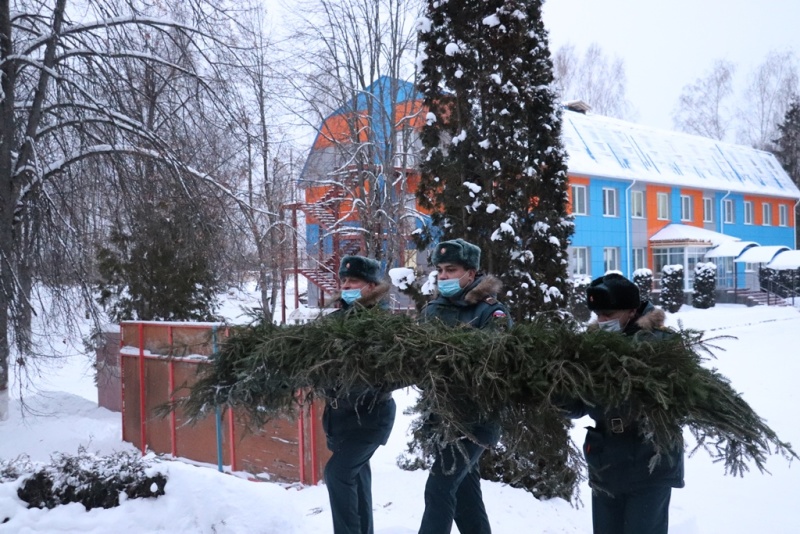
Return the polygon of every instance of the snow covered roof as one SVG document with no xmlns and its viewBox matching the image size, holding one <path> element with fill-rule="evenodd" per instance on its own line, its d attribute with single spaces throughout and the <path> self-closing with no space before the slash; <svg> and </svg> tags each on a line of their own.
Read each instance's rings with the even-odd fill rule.
<svg viewBox="0 0 800 534">
<path fill-rule="evenodd" d="M 657 129 L 603 116 L 563 110 L 562 136 L 568 155 L 567 165 L 570 173 L 609 178 L 620 178 L 650 183 L 800 199 L 800 191 L 772 154 L 745 146 L 730 144 L 699 136 Z"/>
<path fill-rule="evenodd" d="M 705 259 L 718 258 L 736 258 L 743 252 L 748 249 L 755 246 L 759 246 L 758 243 L 751 241 L 729 241 L 720 244 L 716 247 L 706 253 L 704 257 Z"/>
<path fill-rule="evenodd" d="M 768 268 L 777 270 L 800 269 L 800 250 L 788 250 L 779 253 L 765 266 Z"/>
<path fill-rule="evenodd" d="M 662 243 L 687 242 L 709 245 L 719 245 L 726 242 L 739 241 L 739 238 L 698 227 L 673 223 L 666 226 L 657 232 L 650 238 L 650 242 L 654 244 Z"/>
<path fill-rule="evenodd" d="M 759 246 L 750 248 L 742 253 L 734 262 L 739 263 L 769 263 L 779 253 L 790 250 L 785 246 Z"/>
</svg>

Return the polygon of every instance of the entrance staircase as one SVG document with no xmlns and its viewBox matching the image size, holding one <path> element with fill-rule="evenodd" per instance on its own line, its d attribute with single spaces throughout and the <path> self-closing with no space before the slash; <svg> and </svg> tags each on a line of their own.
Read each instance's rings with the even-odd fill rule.
<svg viewBox="0 0 800 534">
<path fill-rule="evenodd" d="M 347 199 L 343 187 L 333 186 L 323 196 L 313 203 L 299 203 L 294 205 L 305 214 L 308 222 L 317 223 L 320 229 L 320 236 L 330 236 L 333 242 L 332 253 L 327 255 L 324 251 L 325 247 L 320 243 L 318 247 L 319 253 L 316 258 L 310 258 L 306 265 L 298 269 L 298 273 L 303 275 L 313 284 L 317 286 L 324 295 L 333 296 L 338 290 L 338 283 L 337 272 L 342 257 L 361 253 L 364 248 L 363 234 L 359 229 L 348 226 L 341 221 L 340 207 L 342 202 Z M 327 299 L 322 295 L 322 301 Z"/>
<path fill-rule="evenodd" d="M 738 303 L 746 304 L 748 306 L 764 305 L 775 306 L 791 306 L 791 303 L 780 297 L 762 290 L 748 289 L 742 289 L 735 292 L 731 288 L 726 292 L 733 298 L 735 294 L 737 304 Z"/>
</svg>

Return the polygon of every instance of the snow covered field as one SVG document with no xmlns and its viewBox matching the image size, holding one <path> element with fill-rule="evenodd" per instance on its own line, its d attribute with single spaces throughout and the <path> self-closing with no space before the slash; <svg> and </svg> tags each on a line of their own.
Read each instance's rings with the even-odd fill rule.
<svg viewBox="0 0 800 534">
<path fill-rule="evenodd" d="M 169 474 L 165 497 L 128 500 L 115 509 L 85 511 L 81 505 L 60 506 L 52 510 L 27 509 L 16 493 L 19 482 L 0 484 L 0 533 L 174 533 L 323 534 L 332 532 L 325 486 L 303 487 L 251 482 L 207 468 L 177 461 L 159 461 L 156 468 Z M 718 341 L 724 349 L 713 363 L 783 439 L 792 442 L 800 451 L 800 426 L 798 422 L 800 359 L 797 348 L 800 341 L 800 312 L 796 309 L 721 305 L 706 311 L 685 307 L 667 322 L 738 338 Z M 752 472 L 741 478 L 723 476 L 723 466 L 711 462 L 707 454 L 700 450 L 686 462 L 686 488 L 672 492 L 671 534 L 751 534 L 756 532 L 787 534 L 800 532 L 800 465 L 791 465 L 781 457 L 772 457 L 767 465 L 772 475 Z M 120 415 L 98 407 L 90 360 L 74 355 L 48 373 L 39 389 L 25 398 L 34 413 L 21 417 L 19 402 L 12 401 L 10 420 L 0 423 L 0 458 L 9 459 L 26 453 L 32 460 L 46 462 L 53 451 L 76 453 L 80 445 L 102 454 L 134 447 L 121 441 Z M 398 417 L 388 445 L 379 449 L 372 462 L 376 534 L 410 534 L 416 532 L 423 509 L 423 494 L 426 472 L 402 472 L 394 462 L 405 447 L 410 416 L 401 415 L 402 409 L 413 402 L 413 390 L 397 391 Z M 562 500 L 538 501 L 526 492 L 483 481 L 484 494 L 494 533 L 590 533 L 591 521 L 588 486 L 582 486 L 583 506 L 575 507 Z M 581 443 L 588 419 L 576 421 L 573 438 Z M 65 354 L 71 352 L 69 339 L 58 342 Z M 230 317 L 237 314 L 236 302 L 226 305 Z"/>
</svg>

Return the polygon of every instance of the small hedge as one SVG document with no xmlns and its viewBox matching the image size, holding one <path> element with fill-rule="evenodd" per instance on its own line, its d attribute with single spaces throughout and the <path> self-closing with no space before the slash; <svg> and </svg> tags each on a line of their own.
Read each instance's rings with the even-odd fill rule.
<svg viewBox="0 0 800 534">
<path fill-rule="evenodd" d="M 674 313 L 679 311 L 684 302 L 684 274 L 683 265 L 665 265 L 662 270 L 660 303 L 667 312 Z"/>
<path fill-rule="evenodd" d="M 130 452 L 120 452 L 107 456 L 100 457 L 87 453 L 82 447 L 76 455 L 58 453 L 52 456 L 49 464 L 36 468 L 25 456 L 11 462 L 0 462 L 0 480 L 7 481 L 26 476 L 17 492 L 20 499 L 28 503 L 29 508 L 53 508 L 61 504 L 80 503 L 88 510 L 95 508 L 110 508 L 118 506 L 124 499 L 155 497 L 165 494 L 166 476 L 160 472 L 150 473 L 151 464 L 136 453 Z"/>
<path fill-rule="evenodd" d="M 706 309 L 715 306 L 716 300 L 715 292 L 716 288 L 716 278 L 717 268 L 715 264 L 711 263 L 698 263 L 695 268 L 694 273 L 693 287 L 694 291 L 692 303 L 693 307 L 700 309 Z"/>
<path fill-rule="evenodd" d="M 572 288 L 569 300 L 569 310 L 575 319 L 582 322 L 588 321 L 591 317 L 591 312 L 588 308 L 586 302 L 586 291 L 591 282 L 591 277 L 582 277 L 571 280 Z"/>
<path fill-rule="evenodd" d="M 650 269 L 642 268 L 634 271 L 633 276 L 633 281 L 639 289 L 640 295 L 640 301 L 643 302 L 651 300 L 652 296 L 653 278 L 653 274 Z"/>
</svg>

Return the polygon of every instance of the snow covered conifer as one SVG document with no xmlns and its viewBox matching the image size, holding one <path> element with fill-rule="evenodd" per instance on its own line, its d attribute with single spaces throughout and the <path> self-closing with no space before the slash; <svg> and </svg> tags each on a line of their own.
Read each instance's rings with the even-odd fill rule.
<svg viewBox="0 0 800 534">
<path fill-rule="evenodd" d="M 714 306 L 716 301 L 715 291 L 716 289 L 716 264 L 710 263 L 698 263 L 695 268 L 693 285 L 694 293 L 692 303 L 693 307 L 701 309 L 706 309 Z"/>
<path fill-rule="evenodd" d="M 667 312 L 674 313 L 680 309 L 684 302 L 684 276 L 683 265 L 667 265 L 662 268 L 660 303 Z"/>
<path fill-rule="evenodd" d="M 569 288 L 566 247 L 575 227 L 566 212 L 567 180 L 565 153 L 560 140 L 561 118 L 556 96 L 550 88 L 553 77 L 547 37 L 541 18 L 542 1 L 502 0 L 474 0 L 450 1 L 428 0 L 425 16 L 419 20 L 421 50 L 419 87 L 428 111 L 422 134 L 423 154 L 418 200 L 422 208 L 431 210 L 432 227 L 418 237 L 418 246 L 427 247 L 434 238 L 450 239 L 460 237 L 482 248 L 482 268 L 502 278 L 506 292 L 502 297 L 516 320 L 529 318 L 539 311 L 566 307 Z"/>
<path fill-rule="evenodd" d="M 639 289 L 641 302 L 651 300 L 651 296 L 653 283 L 653 274 L 651 270 L 646 268 L 641 268 L 634 271 L 633 276 L 633 281 Z"/>
<path fill-rule="evenodd" d="M 109 245 L 98 250 L 99 292 L 98 302 L 106 308 L 113 320 L 195 320 L 206 321 L 215 319 L 216 296 L 220 290 L 220 278 L 209 245 L 219 239 L 218 226 L 206 224 L 211 214 L 194 210 L 179 202 L 174 205 L 163 203 L 156 205 L 146 204 L 133 212 L 128 228 L 119 223 L 111 233 Z"/>
</svg>

